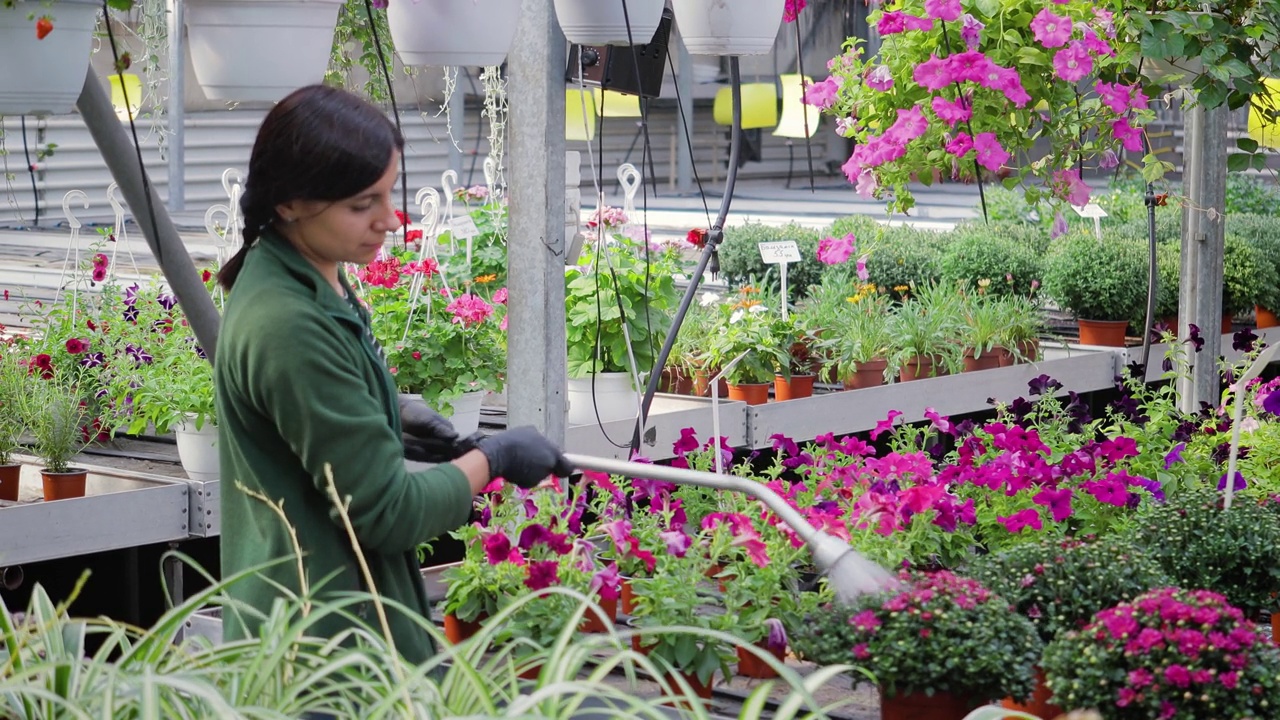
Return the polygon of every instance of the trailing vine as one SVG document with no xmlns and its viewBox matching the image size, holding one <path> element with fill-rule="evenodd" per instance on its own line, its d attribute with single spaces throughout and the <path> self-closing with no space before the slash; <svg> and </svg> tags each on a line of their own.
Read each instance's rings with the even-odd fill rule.
<svg viewBox="0 0 1280 720">
<path fill-rule="evenodd" d="M 368 76 L 363 88 L 364 94 L 373 102 L 384 103 L 389 100 L 390 92 L 380 64 L 379 53 L 363 0 L 347 0 L 340 9 L 331 53 L 330 64 L 325 76 L 326 84 L 352 89 L 351 72 L 357 65 L 366 71 Z M 383 56 L 391 63 L 395 57 L 386 12 L 374 12 L 373 16 L 377 29 L 377 36 Z M 360 46 L 359 55 L 355 54 L 354 45 Z M 406 67 L 405 72 L 411 75 L 412 71 Z"/>
<path fill-rule="evenodd" d="M 490 149 L 490 155 L 496 163 L 496 170 L 494 182 L 495 189 L 505 187 L 505 168 L 503 160 L 504 156 L 506 126 L 509 114 L 506 90 L 506 80 L 499 66 L 485 67 L 480 79 L 485 93 L 484 104 L 484 117 L 489 121 L 489 131 L 488 138 Z"/>
</svg>

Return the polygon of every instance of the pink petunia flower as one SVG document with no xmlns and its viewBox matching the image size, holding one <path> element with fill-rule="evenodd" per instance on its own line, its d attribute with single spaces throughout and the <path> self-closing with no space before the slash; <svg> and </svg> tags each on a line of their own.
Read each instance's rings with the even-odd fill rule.
<svg viewBox="0 0 1280 720">
<path fill-rule="evenodd" d="M 972 116 L 972 109 L 964 97 L 958 98 L 955 102 L 939 96 L 933 96 L 931 103 L 932 109 L 939 119 L 954 127 L 957 123 L 969 121 Z"/>
<path fill-rule="evenodd" d="M 856 267 L 857 277 L 862 282 L 867 282 L 869 279 L 869 274 L 867 267 L 868 255 L 863 255 L 857 260 Z"/>
<path fill-rule="evenodd" d="M 1053 60 L 1053 66 L 1056 75 L 1067 82 L 1078 82 L 1093 71 L 1093 61 L 1082 41 L 1074 40 L 1064 49 L 1055 54 Z"/>
<path fill-rule="evenodd" d="M 529 564 L 524 585 L 532 591 L 538 591 L 559 583 L 558 568 L 557 562 L 553 560 L 546 561 L 536 561 Z"/>
<path fill-rule="evenodd" d="M 894 81 L 890 69 L 885 65 L 876 65 L 867 75 L 865 81 L 866 85 L 874 90 L 882 92 L 886 92 L 894 86 Z"/>
<path fill-rule="evenodd" d="M 985 29 L 985 25 L 970 14 L 967 13 L 961 16 L 961 27 L 960 36 L 966 47 L 970 51 L 976 51 L 981 43 L 981 33 Z"/>
<path fill-rule="evenodd" d="M 1112 132 L 1116 139 L 1120 141 L 1125 150 L 1132 152 L 1142 152 L 1143 148 L 1141 129 L 1132 127 L 1126 118 L 1121 118 L 1114 120 L 1111 124 Z"/>
<path fill-rule="evenodd" d="M 1036 40 L 1047 48 L 1059 47 L 1067 43 L 1071 36 L 1073 27 L 1069 18 L 1057 15 L 1046 7 L 1040 11 L 1030 23 L 1030 27 Z"/>
<path fill-rule="evenodd" d="M 820 241 L 817 251 L 817 259 L 827 265 L 837 265 L 845 263 L 855 250 L 856 237 L 850 233 L 841 238 L 827 237 Z"/>
<path fill-rule="evenodd" d="M 831 76 L 821 81 L 808 85 L 804 94 L 804 103 L 822 109 L 828 109 L 836 102 L 842 80 L 841 76 Z"/>
<path fill-rule="evenodd" d="M 944 22 L 953 22 L 959 18 L 962 12 L 960 0 L 925 0 L 924 5 L 925 13 L 927 17 L 938 19 Z"/>
<path fill-rule="evenodd" d="M 611 563 L 606 567 L 594 574 L 590 582 L 589 590 L 597 595 L 603 600 L 616 600 L 619 596 L 621 582 L 617 563 Z"/>
<path fill-rule="evenodd" d="M 966 132 L 961 131 L 957 133 L 955 137 L 945 147 L 946 152 L 953 155 L 958 158 L 963 158 L 974 146 L 972 137 Z"/>
<path fill-rule="evenodd" d="M 1078 170 L 1073 168 L 1055 171 L 1052 175 L 1051 186 L 1055 195 L 1078 207 L 1088 204 L 1092 190 L 1081 178 Z"/>
<path fill-rule="evenodd" d="M 979 165 L 993 172 L 998 171 L 1011 156 L 1001 147 L 995 134 L 991 132 L 977 133 L 973 141 L 976 154 L 976 158 Z"/>
<path fill-rule="evenodd" d="M 1073 510 L 1071 503 L 1073 492 L 1069 486 L 1057 489 L 1046 487 L 1034 496 L 1033 502 L 1049 509 L 1053 522 L 1062 523 L 1072 516 Z"/>
<path fill-rule="evenodd" d="M 909 142 L 918 138 L 926 132 L 928 127 L 928 121 L 919 106 L 914 106 L 897 110 L 897 118 L 893 124 L 884 134 L 884 140 L 894 145 L 903 146 Z"/>
<path fill-rule="evenodd" d="M 788 23 L 795 22 L 800 12 L 806 8 L 807 4 L 807 0 L 787 0 L 784 7 L 783 20 Z"/>
<path fill-rule="evenodd" d="M 917 84 L 929 90 L 934 91 L 940 90 L 955 81 L 949 61 L 931 54 L 929 59 L 916 67 L 913 73 L 913 78 Z"/>
<path fill-rule="evenodd" d="M 1017 534 L 1027 527 L 1037 530 L 1042 530 L 1042 522 L 1039 512 L 1033 508 L 1028 508 L 1019 511 L 1008 517 L 997 517 L 997 522 L 1004 526 L 1007 531 L 1013 534 Z"/>
</svg>

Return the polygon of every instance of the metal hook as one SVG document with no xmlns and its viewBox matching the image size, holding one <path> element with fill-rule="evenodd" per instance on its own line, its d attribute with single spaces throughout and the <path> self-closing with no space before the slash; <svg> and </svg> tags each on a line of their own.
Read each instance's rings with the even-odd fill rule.
<svg viewBox="0 0 1280 720">
<path fill-rule="evenodd" d="M 483 172 L 487 186 L 488 186 L 491 192 L 497 183 L 498 167 L 497 159 L 492 156 L 487 156 L 483 164 Z"/>
<path fill-rule="evenodd" d="M 125 214 L 124 208 L 119 198 L 117 198 L 116 193 L 119 189 L 118 183 L 113 181 L 107 188 L 107 199 L 112 208 L 117 221 L 116 232 L 120 231 L 121 221 Z"/>
<path fill-rule="evenodd" d="M 230 225 L 232 217 L 230 208 L 225 205 L 216 204 L 209 207 L 204 216 L 205 229 L 207 233 L 217 246 L 223 247 L 228 244 L 227 236 L 233 231 Z M 226 225 L 223 231 L 219 232 L 217 228 L 217 215 L 222 215 L 226 220 Z"/>
<path fill-rule="evenodd" d="M 87 196 L 83 191 L 77 189 L 69 191 L 65 194 L 62 202 L 62 208 L 65 216 L 72 230 L 79 230 L 82 226 L 81 222 L 75 217 L 70 208 L 70 204 L 72 200 L 78 200 L 82 201 L 82 206 L 87 210 L 90 206 Z"/>
<path fill-rule="evenodd" d="M 238 169 L 234 168 L 228 168 L 221 174 L 221 182 L 225 193 L 230 197 L 233 195 L 233 187 L 236 185 L 243 185 L 244 180 L 242 175 Z"/>
<path fill-rule="evenodd" d="M 430 187 L 420 189 L 415 197 L 415 203 L 419 205 L 422 219 L 421 223 L 424 235 L 424 249 L 428 243 L 425 240 L 433 237 L 439 217 L 440 196 L 438 191 Z"/>
<path fill-rule="evenodd" d="M 629 220 L 635 212 L 635 198 L 640 188 L 642 177 L 638 169 L 632 163 L 624 163 L 617 169 L 617 176 L 624 193 L 624 210 Z"/>
</svg>

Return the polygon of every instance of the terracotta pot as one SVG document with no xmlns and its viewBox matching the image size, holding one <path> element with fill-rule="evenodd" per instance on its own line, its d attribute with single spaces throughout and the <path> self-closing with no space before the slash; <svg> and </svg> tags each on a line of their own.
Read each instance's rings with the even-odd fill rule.
<svg viewBox="0 0 1280 720">
<path fill-rule="evenodd" d="M 1063 709 L 1051 704 L 1050 699 L 1052 694 L 1046 684 L 1044 672 L 1039 667 L 1035 668 L 1036 682 L 1032 698 L 1025 704 L 1006 697 L 1001 706 L 1008 709 L 1021 711 L 1048 719 L 1056 718 L 1064 714 Z"/>
<path fill-rule="evenodd" d="M 1221 322 L 1220 329 L 1223 334 L 1229 333 L 1232 331 L 1234 323 L 1234 315 L 1230 314 L 1223 314 Z"/>
<path fill-rule="evenodd" d="M 1025 358 L 1027 362 L 1034 362 L 1040 360 L 1040 341 L 1037 337 L 1032 339 L 1018 342 L 1018 349 Z"/>
<path fill-rule="evenodd" d="M 807 398 L 813 396 L 813 388 L 816 376 L 811 374 L 800 375 L 792 374 L 789 380 L 781 376 L 776 376 L 774 383 L 775 399 L 779 401 Z"/>
<path fill-rule="evenodd" d="M 642 645 L 640 636 L 631 636 L 631 644 L 633 651 L 644 656 L 648 656 L 652 652 L 653 645 Z"/>
<path fill-rule="evenodd" d="M 767 403 L 771 385 L 767 383 L 754 384 L 728 384 L 728 400 L 745 401 L 749 405 L 762 405 Z"/>
<path fill-rule="evenodd" d="M 977 708 L 979 704 L 959 698 L 948 693 L 939 693 L 929 696 L 922 693 L 917 693 L 887 697 L 882 694 L 881 705 L 881 720 L 962 720 L 973 710 Z"/>
<path fill-rule="evenodd" d="M 694 379 L 686 376 L 684 372 L 678 368 L 663 368 L 659 386 L 659 391 L 667 393 L 682 395 L 690 395 L 694 394 Z"/>
<path fill-rule="evenodd" d="M 619 600 L 621 611 L 624 614 L 629 616 L 634 614 L 635 606 L 635 596 L 631 579 L 623 579 L 621 582 L 621 588 Z"/>
<path fill-rule="evenodd" d="M 534 681 L 537 680 L 543 668 L 544 663 L 539 662 L 526 666 L 526 669 L 518 674 L 519 679 Z M 526 661 L 518 660 L 515 663 L 519 666 Z"/>
<path fill-rule="evenodd" d="M 1111 347 L 1125 347 L 1125 338 L 1128 322 L 1124 321 L 1105 321 L 1078 319 L 1079 337 L 1080 344 Z"/>
<path fill-rule="evenodd" d="M 883 359 L 874 359 L 864 363 L 857 364 L 853 375 L 843 380 L 843 385 L 846 390 L 860 389 L 884 385 L 884 372 L 887 366 L 887 361 Z"/>
<path fill-rule="evenodd" d="M 907 361 L 899 371 L 899 382 L 907 382 L 915 380 L 942 376 L 948 373 L 945 368 L 935 365 L 932 357 L 921 357 L 917 356 Z"/>
<path fill-rule="evenodd" d="M 69 468 L 67 472 L 53 473 L 42 467 L 41 472 L 45 502 L 84 497 L 86 492 L 87 470 L 76 468 Z"/>
<path fill-rule="evenodd" d="M 0 501 L 16 502 L 19 497 L 20 484 L 21 464 L 10 464 L 8 465 L 0 465 Z"/>
<path fill-rule="evenodd" d="M 588 609 L 585 614 L 580 629 L 582 633 L 603 633 L 613 629 L 613 623 L 616 623 L 618 610 L 619 598 L 608 599 L 598 598 L 596 602 L 611 621 L 607 627 L 596 611 Z"/>
<path fill-rule="evenodd" d="M 459 644 L 473 636 L 479 631 L 482 621 L 486 618 L 482 615 L 471 621 L 462 621 L 452 614 L 446 614 L 444 618 L 444 626 L 446 638 L 451 644 Z"/>
<path fill-rule="evenodd" d="M 1272 327 L 1280 326 L 1280 320 L 1274 312 L 1260 306 L 1255 306 L 1255 326 L 1260 329 Z"/>
<path fill-rule="evenodd" d="M 737 652 L 738 661 L 737 674 L 742 677 L 761 679 L 769 679 L 778 677 L 776 670 L 754 653 L 743 647 L 738 647 Z M 785 657 L 782 651 L 768 649 L 761 644 L 757 643 L 756 648 L 773 655 L 779 662 L 783 662 Z"/>
<path fill-rule="evenodd" d="M 994 369 L 1000 367 L 1000 356 L 994 348 L 984 353 L 979 357 L 975 357 L 972 350 L 967 350 L 963 359 L 963 372 L 970 372 Z"/>
<path fill-rule="evenodd" d="M 695 372 L 692 395 L 700 397 L 711 397 L 710 378 L 715 376 L 719 371 L 719 369 L 700 369 Z M 720 398 L 727 398 L 729 394 L 729 387 L 727 381 L 722 377 L 718 383 L 718 394 Z"/>
<path fill-rule="evenodd" d="M 695 673 L 690 673 L 680 672 L 679 675 L 687 682 L 693 693 L 699 698 L 706 700 L 712 698 L 712 686 L 714 682 L 714 676 L 709 683 L 701 683 Z M 672 686 L 673 690 L 679 691 L 680 687 L 679 681 L 674 677 L 669 675 L 665 679 L 668 684 Z M 686 703 L 681 703 L 678 699 L 665 704 L 676 706 L 688 705 Z"/>
</svg>

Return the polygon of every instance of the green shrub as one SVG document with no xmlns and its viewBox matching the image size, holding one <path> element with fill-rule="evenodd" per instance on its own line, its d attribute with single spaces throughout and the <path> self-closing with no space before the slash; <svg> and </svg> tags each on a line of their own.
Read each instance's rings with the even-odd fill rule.
<svg viewBox="0 0 1280 720">
<path fill-rule="evenodd" d="M 1128 321 L 1140 324 L 1145 314 L 1148 262 L 1145 242 L 1114 231 L 1104 231 L 1102 239 L 1098 239 L 1093 232 L 1076 231 L 1059 238 L 1054 244 L 1045 264 L 1045 292 L 1077 317 L 1091 320 Z"/>
<path fill-rule="evenodd" d="M 1280 194 L 1275 186 L 1255 177 L 1234 173 L 1229 173 L 1226 191 L 1226 212 L 1229 217 L 1235 214 L 1250 214 L 1274 216 L 1280 215 Z"/>
<path fill-rule="evenodd" d="M 1228 233 L 1225 238 L 1224 253 L 1223 304 L 1224 313 L 1237 314 L 1251 309 L 1257 304 L 1275 301 L 1276 289 L 1280 282 L 1275 262 L 1267 260 L 1257 246 L 1232 233 Z"/>
<path fill-rule="evenodd" d="M 1261 261 L 1268 266 L 1263 268 L 1264 277 L 1275 282 L 1265 281 L 1257 290 L 1256 303 L 1264 308 L 1273 309 L 1280 308 L 1280 218 L 1265 215 L 1243 214 L 1241 215 L 1228 215 L 1226 221 L 1227 232 L 1244 240 L 1256 250 Z M 1274 273 L 1276 278 L 1269 278 Z"/>
<path fill-rule="evenodd" d="M 949 235 L 929 230 L 917 229 L 906 226 L 886 228 L 870 254 L 867 264 L 869 281 L 893 293 L 896 298 L 901 295 L 892 288 L 907 286 L 919 286 L 940 282 L 942 277 L 941 256 Z"/>
<path fill-rule="evenodd" d="M 988 225 L 967 223 L 956 227 L 942 252 L 940 259 L 943 281 L 950 283 L 958 281 L 966 282 L 971 287 L 976 287 L 980 280 L 987 279 L 991 281 L 987 292 L 1000 295 L 1009 294 L 1029 295 L 1032 291 L 1031 283 L 1041 281 L 1043 273 L 1040 252 L 1022 239 L 1006 233 L 1005 229 L 1010 223 Z"/>
<path fill-rule="evenodd" d="M 721 270 L 729 284 L 758 283 L 776 292 L 780 282 L 778 265 L 765 265 L 760 255 L 758 243 L 795 239 L 799 248 L 802 261 L 788 265 L 789 296 L 794 301 L 807 296 L 809 286 L 819 284 L 825 266 L 817 260 L 817 246 L 824 233 L 791 223 L 780 228 L 759 223 L 749 223 L 744 225 L 725 228 L 724 240 L 718 250 Z"/>
<path fill-rule="evenodd" d="M 836 219 L 827 234 L 836 237 L 842 237 L 852 232 L 858 238 L 860 247 L 866 241 L 878 236 L 886 226 L 879 223 L 871 217 L 864 215 L 852 215 Z"/>
</svg>

